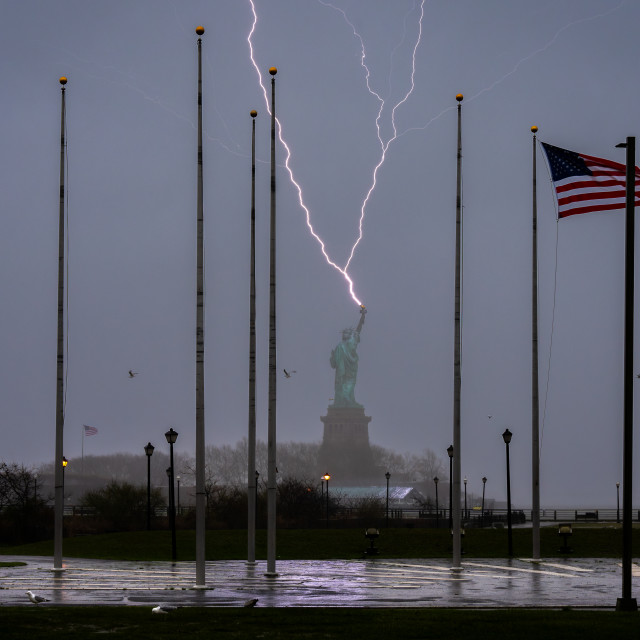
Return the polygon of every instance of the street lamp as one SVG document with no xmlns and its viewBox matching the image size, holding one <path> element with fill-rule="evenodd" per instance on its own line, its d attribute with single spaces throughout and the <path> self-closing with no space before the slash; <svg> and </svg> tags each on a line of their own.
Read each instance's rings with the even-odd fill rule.
<svg viewBox="0 0 640 640">
<path fill-rule="evenodd" d="M 465 476 L 463 480 L 464 484 L 464 508 L 465 520 L 469 519 L 468 518 L 467 505 L 467 477 Z"/>
<path fill-rule="evenodd" d="M 258 503 L 258 479 L 260 474 L 256 469 L 255 471 L 255 517 L 256 529 L 257 527 Z"/>
<path fill-rule="evenodd" d="M 439 528 L 439 516 L 438 495 L 438 485 L 439 479 L 436 475 L 433 479 L 435 486 L 435 497 L 436 519 L 436 528 Z"/>
<path fill-rule="evenodd" d="M 68 460 L 63 455 L 62 462 L 62 485 L 63 501 L 63 505 L 64 503 L 64 495 L 65 475 L 65 470 L 68 464 Z"/>
<path fill-rule="evenodd" d="M 165 437 L 170 446 L 170 466 L 168 470 L 169 478 L 169 516 L 172 535 L 172 559 L 174 562 L 177 558 L 176 541 L 175 504 L 174 485 L 174 470 L 173 447 L 179 434 L 171 427 L 165 434 Z"/>
<path fill-rule="evenodd" d="M 620 497 L 619 492 L 620 486 L 620 482 L 616 482 L 617 494 L 617 511 L 616 522 L 620 524 Z"/>
<path fill-rule="evenodd" d="M 388 471 L 385 473 L 386 483 L 386 528 L 388 528 L 389 524 L 389 486 L 390 474 Z"/>
<path fill-rule="evenodd" d="M 508 553 L 509 557 L 513 556 L 512 533 L 511 502 L 510 479 L 509 445 L 513 435 L 507 427 L 502 436 L 506 446 L 506 456 L 507 478 L 507 515 L 508 537 Z"/>
<path fill-rule="evenodd" d="M 452 530 L 453 528 L 452 505 L 453 501 L 452 484 L 452 465 L 454 449 L 452 444 L 447 449 L 448 456 L 450 461 L 449 470 L 449 529 Z"/>
<path fill-rule="evenodd" d="M 154 446 L 149 442 L 144 448 L 145 453 L 147 457 L 147 530 L 150 530 L 150 525 L 151 503 L 150 480 L 150 460 L 154 450 Z"/>
<path fill-rule="evenodd" d="M 487 478 L 483 476 L 482 481 L 483 485 L 482 504 L 481 526 L 484 528 L 484 523 L 485 501 L 485 493 Z"/>
<path fill-rule="evenodd" d="M 323 477 L 323 478 L 326 483 L 326 528 L 330 527 L 329 526 L 329 481 L 331 476 L 327 473 L 325 473 Z"/>
</svg>

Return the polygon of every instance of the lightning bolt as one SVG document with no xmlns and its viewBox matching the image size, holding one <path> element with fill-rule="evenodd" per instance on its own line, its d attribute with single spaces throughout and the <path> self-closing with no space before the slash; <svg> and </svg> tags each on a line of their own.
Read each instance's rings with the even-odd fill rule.
<svg viewBox="0 0 640 640">
<path fill-rule="evenodd" d="M 420 5 L 419 32 L 413 49 L 412 60 L 412 69 L 410 79 L 410 87 L 402 99 L 395 103 L 391 112 L 391 120 L 392 134 L 385 140 L 382 135 L 380 123 L 385 106 L 385 101 L 370 85 L 371 72 L 366 63 L 366 52 L 363 39 L 354 26 L 349 20 L 345 11 L 323 0 L 317 0 L 322 4 L 327 7 L 339 12 L 350 27 L 355 37 L 359 40 L 361 49 L 361 57 L 360 62 L 365 72 L 365 80 L 368 92 L 377 99 L 379 106 L 375 122 L 376 131 L 381 151 L 380 158 L 373 171 L 371 185 L 364 198 L 361 206 L 358 227 L 358 236 L 352 247 L 344 268 L 332 260 L 327 251 L 325 243 L 315 231 L 312 224 L 310 211 L 304 201 L 302 188 L 295 178 L 290 162 L 292 156 L 291 151 L 282 134 L 282 125 L 276 116 L 278 137 L 286 152 L 285 167 L 292 183 L 297 191 L 299 204 L 305 213 L 307 227 L 314 238 L 319 244 L 323 255 L 328 264 L 342 274 L 348 285 L 349 292 L 352 298 L 358 305 L 363 306 L 354 291 L 354 283 L 348 273 L 348 269 L 358 246 L 362 239 L 366 207 L 377 184 L 377 172 L 384 163 L 389 146 L 398 136 L 395 120 L 396 111 L 409 97 L 414 89 L 414 85 L 416 52 L 421 40 L 425 0 L 421 0 Z M 254 0 L 249 0 L 253 17 L 252 25 L 247 40 L 249 47 L 251 61 L 258 75 L 260 85 L 262 89 L 267 110 L 271 114 L 268 97 L 267 89 L 264 83 L 262 74 L 255 60 L 252 38 L 256 28 L 258 19 Z"/>
</svg>

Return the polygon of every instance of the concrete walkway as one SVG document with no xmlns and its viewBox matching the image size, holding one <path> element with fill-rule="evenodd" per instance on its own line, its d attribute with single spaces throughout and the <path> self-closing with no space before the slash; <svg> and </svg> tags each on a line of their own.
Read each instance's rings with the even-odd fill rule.
<svg viewBox="0 0 640 640">
<path fill-rule="evenodd" d="M 38 557 L 0 556 L 0 561 L 23 561 L 27 566 L 0 569 L 0 606 L 14 605 L 37 606 L 66 605 L 136 605 L 153 606 L 164 603 L 186 606 L 209 606 L 222 607 L 241 606 L 247 599 L 258 598 L 258 606 L 281 607 L 295 606 L 362 607 L 541 607 L 614 608 L 621 591 L 622 571 L 618 561 L 607 559 L 550 559 L 539 562 L 523 559 L 501 560 L 470 560 L 463 563 L 462 571 L 452 571 L 450 561 L 426 560 L 279 561 L 277 565 L 278 577 L 265 577 L 266 562 L 260 561 L 252 565 L 244 561 L 208 562 L 206 566 L 207 590 L 194 590 L 195 563 L 126 562 L 74 559 L 65 560 L 63 572 L 53 572 L 53 558 Z M 50 600 L 40 605 L 33 605 L 25 594 L 28 589 Z M 640 567 L 633 563 L 633 597 L 640 586 Z"/>
</svg>

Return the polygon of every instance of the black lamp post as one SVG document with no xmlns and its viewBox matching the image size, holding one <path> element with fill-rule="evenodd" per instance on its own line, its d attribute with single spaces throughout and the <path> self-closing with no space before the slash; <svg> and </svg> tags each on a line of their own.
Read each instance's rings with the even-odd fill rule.
<svg viewBox="0 0 640 640">
<path fill-rule="evenodd" d="M 256 527 L 257 527 L 258 505 L 258 485 L 259 473 L 256 469 L 255 474 L 255 481 L 256 479 L 255 486 L 255 517 Z"/>
<path fill-rule="evenodd" d="M 386 528 L 388 528 L 389 524 L 389 486 L 390 474 L 388 471 L 385 473 L 386 483 Z"/>
<path fill-rule="evenodd" d="M 469 519 L 468 518 L 467 503 L 467 477 L 465 476 L 463 480 L 464 486 L 464 508 L 465 520 Z"/>
<path fill-rule="evenodd" d="M 620 486 L 620 482 L 616 482 L 617 494 L 617 509 L 616 522 L 620 524 L 620 497 L 619 492 Z"/>
<path fill-rule="evenodd" d="M 329 526 L 329 481 L 331 476 L 327 473 L 324 474 L 323 478 L 326 483 L 326 528 L 330 527 Z"/>
<path fill-rule="evenodd" d="M 487 478 L 483 476 L 482 480 L 483 486 L 482 503 L 481 522 L 481 526 L 484 527 L 485 504 L 485 493 Z"/>
<path fill-rule="evenodd" d="M 177 486 L 177 510 L 178 516 L 180 513 L 180 475 L 176 476 Z"/>
<path fill-rule="evenodd" d="M 177 558 L 176 541 L 175 504 L 174 485 L 174 470 L 173 447 L 179 434 L 171 427 L 165 434 L 165 437 L 170 446 L 170 466 L 168 470 L 169 476 L 169 516 L 172 535 L 172 559 L 174 562 Z"/>
<path fill-rule="evenodd" d="M 436 475 L 433 480 L 435 485 L 435 497 L 436 519 L 436 528 L 439 528 L 439 515 L 438 494 L 438 485 L 439 479 Z"/>
<path fill-rule="evenodd" d="M 452 444 L 447 449 L 448 456 L 450 461 L 449 470 L 449 529 L 452 530 L 453 528 L 452 505 L 453 500 L 452 485 L 452 464 L 454 449 Z"/>
<path fill-rule="evenodd" d="M 147 530 L 150 530 L 151 512 L 151 503 L 150 480 L 150 460 L 154 450 L 154 446 L 149 442 L 144 448 L 147 459 Z"/>
<path fill-rule="evenodd" d="M 507 478 L 507 515 L 508 537 L 508 553 L 509 557 L 513 556 L 512 533 L 511 503 L 510 478 L 509 444 L 510 444 L 512 438 L 512 434 L 507 427 L 502 436 L 506 446 L 506 456 Z"/>
<path fill-rule="evenodd" d="M 68 460 L 63 455 L 62 462 L 62 484 L 63 502 L 64 505 L 64 489 L 65 481 L 64 483 L 65 475 L 65 471 L 68 464 Z M 64 509 L 63 512 L 64 514 Z"/>
</svg>

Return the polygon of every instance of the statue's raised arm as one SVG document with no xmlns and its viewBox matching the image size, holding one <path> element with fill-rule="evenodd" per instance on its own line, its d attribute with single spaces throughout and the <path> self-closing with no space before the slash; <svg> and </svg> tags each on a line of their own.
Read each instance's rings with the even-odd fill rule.
<svg viewBox="0 0 640 640">
<path fill-rule="evenodd" d="M 365 315 L 367 312 L 366 306 L 362 305 L 361 306 L 360 312 L 361 316 L 358 325 L 355 331 L 356 333 L 360 334 L 362 328 L 364 324 L 365 319 Z"/>
</svg>

